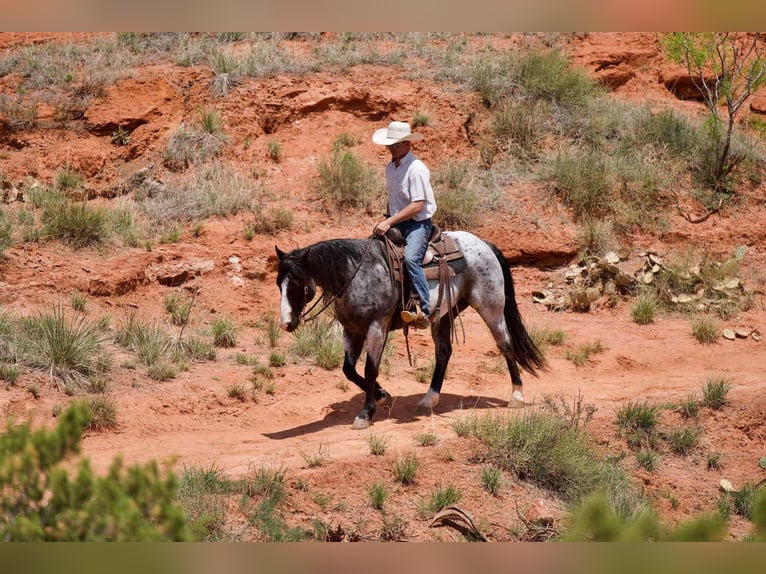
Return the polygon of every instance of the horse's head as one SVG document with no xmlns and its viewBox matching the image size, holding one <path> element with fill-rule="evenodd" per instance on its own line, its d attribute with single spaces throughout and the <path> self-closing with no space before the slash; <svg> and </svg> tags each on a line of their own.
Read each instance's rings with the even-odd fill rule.
<svg viewBox="0 0 766 574">
<path fill-rule="evenodd" d="M 308 274 L 307 265 L 309 249 L 297 249 L 289 253 L 285 253 L 275 246 L 276 251 L 279 261 L 278 273 L 276 282 L 281 294 L 280 313 L 279 325 L 290 333 L 298 327 L 302 313 L 307 303 L 313 299 L 316 293 L 316 281 Z"/>
</svg>

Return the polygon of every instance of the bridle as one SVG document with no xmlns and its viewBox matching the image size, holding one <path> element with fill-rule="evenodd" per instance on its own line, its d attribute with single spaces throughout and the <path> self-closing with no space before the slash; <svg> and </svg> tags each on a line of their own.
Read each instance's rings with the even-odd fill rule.
<svg viewBox="0 0 766 574">
<path fill-rule="evenodd" d="M 322 307 L 310 317 L 307 317 L 319 303 L 324 299 L 324 295 L 318 298 L 314 304 L 308 309 L 302 312 L 298 321 L 305 323 L 315 320 L 318 316 L 343 295 L 359 271 L 372 245 L 372 242 L 375 236 L 371 235 L 368 239 L 364 252 L 351 276 L 341 288 L 337 292 L 330 296 Z M 306 299 L 308 292 L 308 286 L 304 286 L 303 303 L 304 307 L 306 304 Z"/>
</svg>

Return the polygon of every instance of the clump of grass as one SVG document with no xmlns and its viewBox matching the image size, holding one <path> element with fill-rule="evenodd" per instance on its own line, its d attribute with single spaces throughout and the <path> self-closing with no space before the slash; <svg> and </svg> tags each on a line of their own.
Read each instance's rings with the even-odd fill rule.
<svg viewBox="0 0 766 574">
<path fill-rule="evenodd" d="M 657 310 L 657 303 L 656 296 L 650 291 L 646 290 L 640 292 L 636 300 L 631 308 L 631 314 L 634 322 L 640 325 L 645 325 L 654 322 L 654 318 Z"/>
<path fill-rule="evenodd" d="M 76 189 L 82 184 L 82 176 L 75 170 L 67 167 L 57 173 L 56 178 L 56 188 L 65 191 Z"/>
<path fill-rule="evenodd" d="M 667 441 L 672 452 L 684 456 L 688 454 L 694 446 L 698 443 L 700 431 L 697 427 L 690 426 L 672 429 L 667 436 Z"/>
<path fill-rule="evenodd" d="M 282 144 L 277 140 L 272 139 L 268 141 L 267 146 L 267 154 L 269 158 L 273 161 L 278 163 L 282 159 L 282 155 L 283 151 L 282 148 Z"/>
<path fill-rule="evenodd" d="M 617 480 L 613 469 L 600 461 L 591 447 L 585 430 L 574 428 L 555 413 L 539 410 L 518 416 L 487 416 L 477 421 L 473 433 L 486 450 L 481 459 L 501 469 L 510 471 L 521 480 L 528 480 L 541 487 L 548 489 L 570 501 L 577 501 L 600 485 L 605 488 Z"/>
<path fill-rule="evenodd" d="M 658 421 L 659 408 L 646 402 L 631 402 L 617 409 L 616 420 L 618 429 L 632 447 L 648 443 L 649 447 L 653 442 Z"/>
<path fill-rule="evenodd" d="M 502 471 L 495 467 L 484 467 L 482 470 L 481 479 L 482 487 L 490 494 L 494 496 L 498 494 L 502 485 Z"/>
<path fill-rule="evenodd" d="M 171 320 L 174 325 L 182 326 L 187 324 L 193 302 L 191 299 L 177 292 L 173 292 L 165 296 L 164 303 L 164 309 L 170 314 Z"/>
<path fill-rule="evenodd" d="M 456 419 L 451 422 L 451 427 L 457 436 L 463 438 L 469 437 L 476 423 L 476 419 L 474 415 L 468 415 Z"/>
<path fill-rule="evenodd" d="M 241 402 L 245 402 L 248 397 L 248 393 L 246 388 L 243 384 L 239 383 L 235 383 L 227 387 L 227 395 L 229 398 L 233 398 Z"/>
<path fill-rule="evenodd" d="M 254 215 L 253 220 L 247 223 L 245 227 L 245 234 L 251 238 L 256 234 L 261 234 L 272 235 L 283 230 L 288 230 L 292 228 L 294 217 L 292 211 L 281 207 L 280 208 L 265 210 L 258 208 L 254 210 Z"/>
<path fill-rule="evenodd" d="M 311 180 L 311 188 L 320 195 L 328 205 L 341 210 L 354 209 L 370 209 L 375 196 L 378 183 L 376 172 L 360 160 L 356 155 L 349 151 L 338 150 L 333 152 L 328 160 L 319 163 L 317 177 Z"/>
<path fill-rule="evenodd" d="M 403 457 L 398 457 L 395 463 L 393 470 L 394 480 L 404 485 L 409 485 L 415 483 L 415 477 L 419 468 L 420 462 L 412 452 Z"/>
<path fill-rule="evenodd" d="M 323 466 L 329 458 L 329 454 L 323 451 L 323 445 L 320 444 L 319 450 L 315 453 L 307 454 L 309 453 L 300 452 L 301 456 L 304 460 L 309 468 L 314 468 Z"/>
<path fill-rule="evenodd" d="M 178 371 L 173 365 L 162 362 L 155 362 L 147 367 L 147 376 L 152 379 L 161 382 L 173 379 L 178 376 Z"/>
<path fill-rule="evenodd" d="M 187 168 L 193 164 L 203 162 L 219 155 L 221 150 L 228 140 L 223 131 L 223 124 L 217 111 L 200 110 L 197 125 L 188 125 L 182 122 L 177 129 L 171 136 L 164 151 L 164 163 L 169 169 L 179 171 Z"/>
<path fill-rule="evenodd" d="M 333 151 L 339 151 L 345 148 L 351 148 L 356 146 L 360 141 L 358 137 L 351 134 L 347 132 L 342 132 L 334 139 L 332 147 Z"/>
<path fill-rule="evenodd" d="M 708 470 L 718 470 L 722 468 L 722 462 L 723 454 L 719 452 L 711 452 L 707 453 L 706 460 L 706 465 Z"/>
<path fill-rule="evenodd" d="M 469 165 L 460 163 L 450 163 L 434 175 L 434 187 L 439 208 L 435 216 L 437 223 L 443 228 L 470 229 L 476 222 L 479 205 L 479 198 L 472 184 Z"/>
<path fill-rule="evenodd" d="M 528 330 L 530 336 L 538 348 L 544 351 L 549 346 L 558 346 L 562 345 L 566 337 L 563 330 L 549 326 L 544 326 L 540 327 L 535 325 L 529 325 Z"/>
<path fill-rule="evenodd" d="M 678 407 L 678 412 L 680 412 L 682 417 L 686 419 L 696 419 L 699 414 L 701 403 L 696 393 L 690 393 L 686 399 L 682 400 L 680 405 Z"/>
<path fill-rule="evenodd" d="M 269 356 L 269 365 L 272 367 L 281 367 L 286 364 L 286 360 L 285 356 L 281 353 L 277 352 L 272 352 Z"/>
<path fill-rule="evenodd" d="M 431 356 L 427 365 L 415 368 L 415 378 L 417 382 L 422 383 L 427 383 L 432 379 L 435 368 L 435 359 Z"/>
<path fill-rule="evenodd" d="M 268 339 L 269 345 L 271 348 L 275 348 L 278 346 L 279 340 L 281 334 L 281 330 L 279 327 L 279 322 L 277 317 L 273 315 L 269 315 L 266 321 L 266 328 Z"/>
<path fill-rule="evenodd" d="M 43 203 L 41 216 L 42 232 L 44 236 L 65 241 L 75 249 L 79 249 L 103 242 L 108 235 L 108 218 L 106 210 L 100 207 L 92 207 L 86 202 L 71 202 L 61 196 L 52 195 Z"/>
<path fill-rule="evenodd" d="M 377 510 L 382 510 L 385 502 L 388 496 L 388 492 L 384 484 L 380 482 L 377 482 L 369 487 L 368 492 L 371 506 Z"/>
<path fill-rule="evenodd" d="M 421 111 L 416 111 L 413 116 L 412 121 L 412 127 L 414 128 L 428 126 L 431 124 L 431 120 L 429 114 L 425 112 Z"/>
<path fill-rule="evenodd" d="M 75 391 L 84 387 L 90 379 L 108 370 L 111 365 L 111 355 L 104 348 L 103 334 L 96 323 L 89 321 L 82 313 L 68 318 L 62 304 L 54 304 L 50 311 L 42 311 L 35 317 L 25 318 L 22 322 L 22 333 L 28 353 L 28 359 L 32 364 L 47 369 L 52 376 L 63 382 L 65 390 Z"/>
<path fill-rule="evenodd" d="M 636 452 L 636 460 L 639 466 L 649 472 L 654 472 L 657 468 L 659 460 L 659 454 L 653 450 L 649 449 L 642 449 Z"/>
<path fill-rule="evenodd" d="M 719 410 L 728 403 L 728 394 L 731 389 L 731 384 L 728 380 L 721 378 L 709 378 L 703 386 L 702 391 L 702 405 L 715 410 Z"/>
<path fill-rule="evenodd" d="M 1 363 L 0 366 L 0 380 L 4 381 L 7 385 L 11 386 L 15 385 L 20 375 L 20 370 L 16 365 Z"/>
<path fill-rule="evenodd" d="M 417 445 L 422 447 L 429 446 L 434 446 L 438 441 L 438 436 L 434 433 L 420 433 L 415 435 L 414 439 Z"/>
<path fill-rule="evenodd" d="M 212 324 L 213 344 L 216 347 L 230 348 L 235 346 L 237 341 L 237 328 L 232 319 L 226 316 L 216 316 Z"/>
<path fill-rule="evenodd" d="M 88 403 L 91 413 L 91 417 L 86 426 L 89 430 L 98 431 L 113 429 L 117 426 L 117 410 L 115 400 L 102 395 L 88 398 Z"/>
<path fill-rule="evenodd" d="M 377 435 L 371 432 L 367 437 L 367 442 L 371 455 L 376 456 L 382 456 L 386 452 L 390 437 Z"/>
<path fill-rule="evenodd" d="M 224 529 L 227 513 L 227 494 L 233 490 L 234 485 L 214 466 L 207 468 L 193 466 L 189 467 L 184 466 L 179 478 L 177 498 L 184 511 L 193 531 L 197 532 L 197 538 L 206 541 L 213 541 L 226 540 L 226 533 Z"/>
<path fill-rule="evenodd" d="M 333 322 L 318 320 L 301 326 L 295 331 L 293 344 L 291 348 L 294 353 L 301 357 L 313 356 L 317 365 L 328 370 L 334 369 L 342 363 L 344 355 L 342 336 L 339 327 Z"/>
<path fill-rule="evenodd" d="M 84 312 L 86 308 L 87 304 L 87 299 L 85 295 L 79 291 L 77 291 L 71 295 L 70 300 L 71 305 L 74 310 L 80 312 Z"/>
<path fill-rule="evenodd" d="M 445 488 L 440 485 L 432 490 L 431 496 L 427 503 L 425 503 L 422 509 L 424 513 L 436 513 L 451 505 L 457 504 L 463 496 L 457 487 L 450 485 Z"/>
<path fill-rule="evenodd" d="M 236 57 L 230 54 L 220 51 L 216 51 L 213 55 L 211 61 L 211 66 L 215 74 L 212 83 L 212 90 L 215 96 L 223 98 L 227 97 L 229 91 L 239 84 L 240 80 L 240 64 Z"/>
<path fill-rule="evenodd" d="M 149 367 L 159 362 L 169 345 L 171 340 L 168 335 L 157 322 L 149 323 L 141 320 L 132 312 L 117 332 L 117 343 L 134 351 L 142 364 Z"/>
<path fill-rule="evenodd" d="M 572 362 L 577 366 L 583 366 L 591 356 L 598 353 L 603 352 L 605 348 L 600 341 L 595 341 L 579 345 L 575 350 L 567 350 L 564 357 Z"/>
<path fill-rule="evenodd" d="M 611 219 L 604 219 L 592 217 L 586 219 L 582 224 L 578 234 L 577 240 L 583 255 L 591 255 L 601 257 L 616 246 L 617 240 L 615 235 L 614 224 Z"/>
<path fill-rule="evenodd" d="M 692 335 L 699 342 L 707 345 L 715 343 L 718 339 L 720 335 L 720 326 L 714 319 L 704 316 L 700 316 L 691 319 L 690 323 Z"/>
</svg>

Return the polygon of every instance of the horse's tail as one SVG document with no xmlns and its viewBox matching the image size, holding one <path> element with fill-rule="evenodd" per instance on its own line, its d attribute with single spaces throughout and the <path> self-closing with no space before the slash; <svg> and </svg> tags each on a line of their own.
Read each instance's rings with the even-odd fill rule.
<svg viewBox="0 0 766 574">
<path fill-rule="evenodd" d="M 529 335 L 524 325 L 516 302 L 514 285 L 508 261 L 499 249 L 491 243 L 487 242 L 498 260 L 502 269 L 505 288 L 505 297 L 504 316 L 508 328 L 515 357 L 518 364 L 531 374 L 536 375 L 538 370 L 547 371 L 547 363 L 543 354 Z"/>
</svg>

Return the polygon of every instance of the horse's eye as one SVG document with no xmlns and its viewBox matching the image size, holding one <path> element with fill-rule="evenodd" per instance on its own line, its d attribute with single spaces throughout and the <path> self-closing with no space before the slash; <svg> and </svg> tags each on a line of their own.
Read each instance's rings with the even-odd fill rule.
<svg viewBox="0 0 766 574">
<path fill-rule="evenodd" d="M 307 295 L 309 290 L 308 287 L 309 286 L 304 286 L 304 295 Z"/>
</svg>

